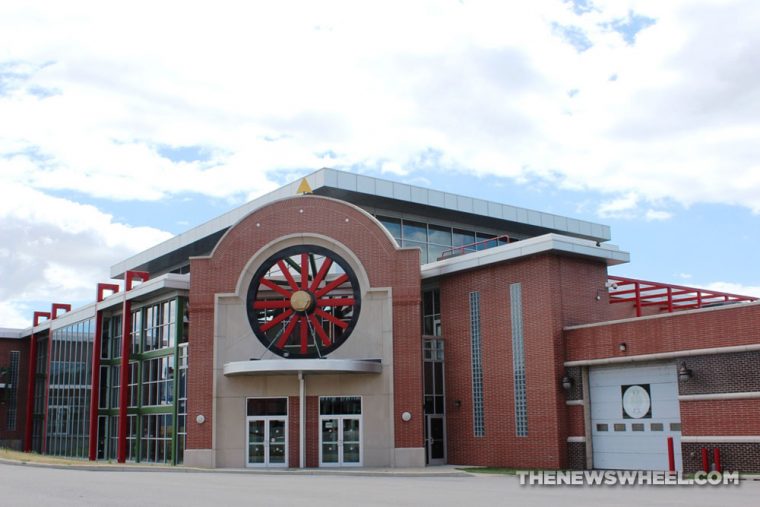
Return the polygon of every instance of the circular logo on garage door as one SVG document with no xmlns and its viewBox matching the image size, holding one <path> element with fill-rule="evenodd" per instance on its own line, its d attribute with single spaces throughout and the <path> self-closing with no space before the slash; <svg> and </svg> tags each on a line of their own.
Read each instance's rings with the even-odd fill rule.
<svg viewBox="0 0 760 507">
<path fill-rule="evenodd" d="M 640 385 L 632 385 L 630 386 L 625 386 L 622 399 L 624 414 L 625 418 L 631 418 L 638 419 L 646 417 L 650 414 L 651 402 L 650 396 L 647 388 Z"/>
</svg>

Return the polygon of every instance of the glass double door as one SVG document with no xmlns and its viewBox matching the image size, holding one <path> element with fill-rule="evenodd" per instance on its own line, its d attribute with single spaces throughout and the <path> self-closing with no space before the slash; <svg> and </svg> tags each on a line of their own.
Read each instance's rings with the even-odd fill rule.
<svg viewBox="0 0 760 507">
<path fill-rule="evenodd" d="M 361 427 L 361 417 L 353 416 L 338 416 L 333 415 L 320 417 L 320 466 L 360 466 L 362 462 Z"/>
<path fill-rule="evenodd" d="M 275 467 L 287 467 L 287 417 L 247 417 L 248 433 L 248 453 L 247 466 Z"/>
</svg>

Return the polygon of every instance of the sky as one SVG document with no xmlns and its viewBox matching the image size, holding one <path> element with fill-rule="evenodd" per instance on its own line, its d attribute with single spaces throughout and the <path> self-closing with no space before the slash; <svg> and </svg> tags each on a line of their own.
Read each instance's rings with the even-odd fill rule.
<svg viewBox="0 0 760 507">
<path fill-rule="evenodd" d="M 612 274 L 760 296 L 760 41 L 760 4 L 754 0 L 718 1 L 541 0 L 528 2 L 433 1 L 257 2 L 107 2 L 4 0 L 0 4 L 0 327 L 29 327 L 34 310 L 49 310 L 52 301 L 81 305 L 94 300 L 96 283 L 108 281 L 110 265 L 321 167 L 330 167 L 609 224 L 613 243 L 631 253 L 631 263 L 609 269 Z"/>
</svg>

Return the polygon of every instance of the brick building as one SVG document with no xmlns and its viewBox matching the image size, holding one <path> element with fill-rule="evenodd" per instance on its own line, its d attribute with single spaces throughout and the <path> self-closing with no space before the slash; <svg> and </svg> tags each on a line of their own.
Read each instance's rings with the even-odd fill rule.
<svg viewBox="0 0 760 507">
<path fill-rule="evenodd" d="M 606 267 L 627 262 L 629 255 L 612 244 L 608 226 L 329 169 L 323 169 L 111 267 L 112 281 L 98 285 L 94 303 L 75 310 L 60 302 L 34 314 L 30 329 L 0 329 L 0 444 L 44 453 L 91 459 L 169 463 L 208 467 L 430 466 L 443 463 L 528 468 L 699 469 L 716 465 L 743 471 L 760 471 L 760 305 L 748 297 L 610 276 Z"/>
</svg>

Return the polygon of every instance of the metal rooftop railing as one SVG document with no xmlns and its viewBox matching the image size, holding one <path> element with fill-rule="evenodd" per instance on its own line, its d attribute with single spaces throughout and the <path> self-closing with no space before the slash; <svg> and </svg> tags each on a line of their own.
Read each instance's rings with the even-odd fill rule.
<svg viewBox="0 0 760 507">
<path fill-rule="evenodd" d="M 756 301 L 760 298 L 691 287 L 642 280 L 616 276 L 608 276 L 609 299 L 609 303 L 632 303 L 636 310 L 636 317 L 642 316 L 642 308 L 652 306 L 658 306 L 660 311 L 673 312 L 679 310 L 694 309 L 740 302 L 747 302 Z"/>
<path fill-rule="evenodd" d="M 502 235 L 476 242 L 459 246 L 456 246 L 442 251 L 440 256 L 435 260 L 442 260 L 472 252 L 479 251 L 501 245 L 508 244 L 518 240 L 513 240 L 507 235 Z"/>
</svg>

